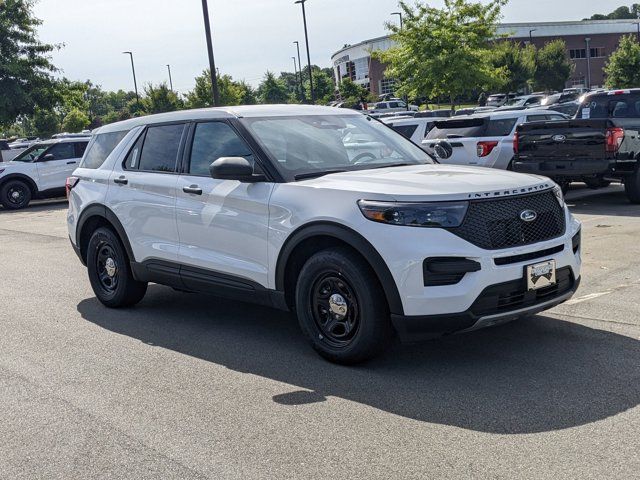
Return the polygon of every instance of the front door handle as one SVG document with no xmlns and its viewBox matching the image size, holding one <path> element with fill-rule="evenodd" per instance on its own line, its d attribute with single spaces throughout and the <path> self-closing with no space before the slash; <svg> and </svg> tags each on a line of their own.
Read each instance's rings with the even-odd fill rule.
<svg viewBox="0 0 640 480">
<path fill-rule="evenodd" d="M 203 192 L 201 188 L 197 185 L 193 185 L 189 186 L 186 186 L 182 188 L 185 193 L 198 195 L 202 195 Z"/>
<path fill-rule="evenodd" d="M 68 165 L 76 164 L 78 162 L 74 161 L 69 161 L 65 163 Z"/>
<path fill-rule="evenodd" d="M 128 180 L 123 176 L 121 176 L 117 178 L 114 178 L 114 183 L 122 185 L 126 185 L 128 184 Z"/>
</svg>

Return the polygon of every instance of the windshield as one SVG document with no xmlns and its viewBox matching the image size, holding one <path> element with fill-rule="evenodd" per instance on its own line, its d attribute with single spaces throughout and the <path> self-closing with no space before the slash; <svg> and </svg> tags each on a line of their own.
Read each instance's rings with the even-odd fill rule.
<svg viewBox="0 0 640 480">
<path fill-rule="evenodd" d="M 23 152 L 13 159 L 13 161 L 24 162 L 31 162 L 35 160 L 45 151 L 51 146 L 47 145 L 37 144 L 39 145 L 34 145 L 28 148 Z"/>
<path fill-rule="evenodd" d="M 247 118 L 241 121 L 272 158 L 279 170 L 288 178 L 302 178 L 316 176 L 337 171 L 349 171 L 403 165 L 415 165 L 433 163 L 432 159 L 423 150 L 380 122 L 363 115 L 314 115 L 310 116 Z"/>
</svg>

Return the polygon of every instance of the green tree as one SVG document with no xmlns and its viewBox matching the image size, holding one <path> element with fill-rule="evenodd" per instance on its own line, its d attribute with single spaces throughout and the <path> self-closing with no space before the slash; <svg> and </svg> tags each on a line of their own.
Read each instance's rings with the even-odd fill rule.
<svg viewBox="0 0 640 480">
<path fill-rule="evenodd" d="M 88 115 L 84 112 L 76 108 L 70 110 L 65 117 L 62 124 L 62 128 L 65 132 L 74 133 L 78 133 L 80 132 L 89 126 L 90 122 Z"/>
<path fill-rule="evenodd" d="M 536 54 L 535 47 L 531 45 L 524 47 L 517 43 L 505 41 L 497 43 L 491 53 L 491 60 L 494 67 L 500 70 L 501 90 L 505 93 L 516 92 L 527 85 L 534 76 L 536 68 L 535 56 Z"/>
<path fill-rule="evenodd" d="M 368 101 L 371 96 L 369 90 L 355 83 L 351 79 L 347 78 L 342 80 L 339 86 L 339 93 L 341 98 L 348 106 L 352 107 L 363 101 Z"/>
<path fill-rule="evenodd" d="M 221 105 L 226 106 L 253 104 L 257 103 L 255 93 L 249 84 L 243 81 L 236 81 L 229 75 L 217 75 L 217 80 Z M 203 108 L 213 106 L 212 89 L 211 83 L 210 70 L 206 68 L 201 75 L 195 78 L 195 88 L 186 94 L 186 103 L 189 108 Z"/>
<path fill-rule="evenodd" d="M 49 53 L 57 47 L 39 41 L 36 35 L 36 29 L 42 22 L 32 15 L 34 0 L 1 0 L 0 5 L 0 124 L 11 124 L 21 115 L 32 114 L 37 106 L 48 108 L 56 101 L 52 75 L 57 70 L 49 60 Z"/>
<path fill-rule="evenodd" d="M 445 8 L 439 9 L 419 2 L 412 8 L 404 1 L 399 2 L 404 15 L 404 29 L 392 24 L 387 24 L 396 45 L 385 52 L 375 52 L 376 56 L 388 66 L 387 76 L 396 80 L 397 94 L 402 96 L 434 98 L 444 96 L 454 103 L 456 97 L 480 88 L 490 88 L 500 81 L 501 71 L 490 62 L 491 42 L 497 37 L 496 30 L 502 7 L 508 0 L 491 0 L 485 4 L 469 2 L 465 0 L 444 0 Z"/>
<path fill-rule="evenodd" d="M 325 104 L 333 100 L 335 96 L 335 85 L 332 76 L 327 75 L 326 72 L 321 69 L 316 67 L 317 68 L 312 68 L 314 92 L 317 104 Z M 310 86 L 309 82 L 305 82 L 305 90 L 307 98 L 311 98 Z"/>
<path fill-rule="evenodd" d="M 619 7 L 610 13 L 608 14 L 595 14 L 591 17 L 584 20 L 596 20 L 619 19 L 633 19 L 640 18 L 640 4 L 635 3 L 631 7 L 625 6 Z"/>
<path fill-rule="evenodd" d="M 567 57 L 565 41 L 560 40 L 555 40 L 546 44 L 536 52 L 536 70 L 534 76 L 534 84 L 536 89 L 543 90 L 562 90 L 570 77 L 574 67 Z"/>
<path fill-rule="evenodd" d="M 176 93 L 169 89 L 166 83 L 162 83 L 155 87 L 151 84 L 146 85 L 144 89 L 145 95 L 141 101 L 145 111 L 150 114 L 169 112 L 181 109 L 183 105 Z"/>
<path fill-rule="evenodd" d="M 633 35 L 624 35 L 621 40 L 618 48 L 611 56 L 604 70 L 606 75 L 606 84 L 607 88 L 628 88 L 640 86 L 640 46 Z"/>
<path fill-rule="evenodd" d="M 289 99 L 289 93 L 285 84 L 280 80 L 271 72 L 267 71 L 262 82 L 258 88 L 258 97 L 261 103 L 266 104 L 275 104 L 286 103 Z"/>
</svg>

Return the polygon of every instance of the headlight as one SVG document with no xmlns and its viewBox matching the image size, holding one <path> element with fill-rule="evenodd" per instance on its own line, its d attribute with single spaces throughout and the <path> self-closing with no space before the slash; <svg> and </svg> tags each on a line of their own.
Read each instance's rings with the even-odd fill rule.
<svg viewBox="0 0 640 480">
<path fill-rule="evenodd" d="M 556 184 L 553 188 L 553 192 L 555 196 L 561 207 L 564 207 L 565 203 L 563 194 L 562 189 L 559 185 Z"/>
<path fill-rule="evenodd" d="M 468 202 L 405 203 L 359 200 L 358 205 L 364 216 L 370 220 L 381 223 L 396 225 L 419 227 L 456 227 L 461 225 L 468 208 Z"/>
</svg>

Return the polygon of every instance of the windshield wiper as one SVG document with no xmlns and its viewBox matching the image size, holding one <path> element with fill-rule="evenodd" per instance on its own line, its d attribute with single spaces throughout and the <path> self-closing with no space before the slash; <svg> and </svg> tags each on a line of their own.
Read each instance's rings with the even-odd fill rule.
<svg viewBox="0 0 640 480">
<path fill-rule="evenodd" d="M 304 173 L 295 175 L 294 178 L 296 180 L 315 178 L 330 174 L 337 173 L 343 173 L 349 171 L 344 169 L 337 169 L 333 170 L 328 170 Z"/>
</svg>

